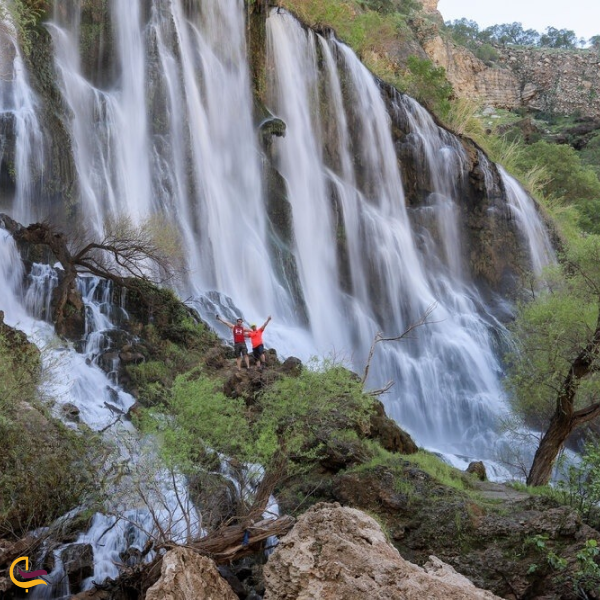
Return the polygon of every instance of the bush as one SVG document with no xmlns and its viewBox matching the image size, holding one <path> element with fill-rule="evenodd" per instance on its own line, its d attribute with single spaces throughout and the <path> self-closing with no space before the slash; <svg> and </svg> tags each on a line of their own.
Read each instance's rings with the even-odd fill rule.
<svg viewBox="0 0 600 600">
<path fill-rule="evenodd" d="M 258 463 L 268 470 L 283 462 L 295 464 L 291 470 L 311 467 L 320 456 L 330 438 L 343 439 L 352 437 L 351 431 L 368 432 L 372 399 L 362 393 L 362 384 L 352 373 L 338 366 L 316 363 L 303 370 L 299 377 L 285 377 L 275 382 L 257 401 L 257 405 L 247 409 L 244 400 L 228 398 L 219 389 L 221 384 L 208 378 L 198 369 L 176 378 L 168 408 L 171 418 L 155 411 L 148 412 L 143 420 L 147 428 L 160 432 L 163 437 L 166 457 L 170 463 L 191 471 L 216 453 L 233 463 Z"/>
<path fill-rule="evenodd" d="M 482 44 L 476 48 L 475 52 L 475 56 L 481 60 L 489 66 L 498 60 L 498 53 L 494 47 L 490 44 Z"/>
<path fill-rule="evenodd" d="M 571 146 L 552 144 L 542 140 L 524 148 L 520 156 L 520 168 L 525 171 L 541 165 L 547 172 L 549 177 L 544 186 L 544 194 L 566 203 L 575 203 L 583 199 L 600 199 L 600 182 L 594 171 L 582 164 L 581 160 L 576 151 Z"/>
<path fill-rule="evenodd" d="M 561 493 L 563 501 L 576 509 L 587 523 L 596 528 L 600 525 L 600 448 L 596 440 L 586 443 L 580 464 L 569 466 L 566 479 L 558 483 L 558 489 Z"/>
<path fill-rule="evenodd" d="M 422 59 L 415 56 L 410 56 L 407 62 L 408 66 L 408 73 L 406 78 L 407 86 L 407 93 L 413 96 L 420 102 L 424 104 L 431 110 L 442 117 L 448 113 L 450 109 L 450 98 L 452 94 L 452 86 L 446 79 L 445 69 L 442 67 L 435 67 L 431 61 L 427 59 Z"/>
</svg>

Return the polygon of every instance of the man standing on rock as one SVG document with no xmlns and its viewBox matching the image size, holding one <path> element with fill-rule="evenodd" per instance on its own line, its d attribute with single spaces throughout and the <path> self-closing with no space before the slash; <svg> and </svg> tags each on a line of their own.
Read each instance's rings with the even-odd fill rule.
<svg viewBox="0 0 600 600">
<path fill-rule="evenodd" d="M 269 316 L 263 325 L 258 330 L 255 324 L 251 324 L 251 330 L 246 335 L 251 341 L 253 350 L 253 354 L 258 368 L 261 370 L 266 366 L 266 359 L 262 336 L 264 330 L 270 321 L 272 316 Z"/>
<path fill-rule="evenodd" d="M 241 372 L 241 359 L 243 355 L 245 360 L 246 368 L 250 368 L 248 352 L 245 337 L 250 331 L 250 330 L 244 328 L 242 318 L 238 318 L 235 325 L 220 318 L 220 316 L 216 314 L 216 320 L 232 329 L 234 341 L 234 353 L 236 358 L 237 370 Z"/>
</svg>

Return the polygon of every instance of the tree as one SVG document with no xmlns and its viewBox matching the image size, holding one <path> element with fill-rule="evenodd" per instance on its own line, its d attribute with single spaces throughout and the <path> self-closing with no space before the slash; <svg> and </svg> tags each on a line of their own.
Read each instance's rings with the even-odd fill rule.
<svg viewBox="0 0 600 600">
<path fill-rule="evenodd" d="M 484 32 L 493 42 L 504 45 L 535 45 L 538 41 L 540 34 L 536 31 L 532 29 L 524 30 L 521 23 L 517 22 L 495 25 L 486 28 Z"/>
<path fill-rule="evenodd" d="M 594 49 L 598 51 L 600 51 L 600 35 L 596 35 L 589 38 L 588 42 L 590 46 Z"/>
<path fill-rule="evenodd" d="M 126 217 L 106 223 L 103 238 L 97 238 L 84 234 L 70 238 L 48 223 L 36 223 L 24 228 L 6 215 L 0 214 L 0 221 L 11 233 L 18 243 L 39 244 L 47 247 L 61 264 L 63 273 L 53 298 L 53 320 L 58 334 L 63 335 L 68 307 L 79 309 L 77 298 L 76 281 L 78 274 L 85 273 L 94 275 L 107 279 L 124 288 L 130 288 L 132 280 L 143 280 L 162 283 L 170 279 L 181 270 L 180 261 L 181 255 L 176 249 L 175 234 L 166 226 L 151 220 L 137 227 Z M 171 232 L 164 236 L 164 231 Z"/>
<path fill-rule="evenodd" d="M 542 33 L 538 44 L 543 47 L 570 49 L 576 48 L 578 41 L 578 39 L 574 31 L 565 29 L 557 29 L 553 27 L 548 27 L 543 35 Z"/>
<path fill-rule="evenodd" d="M 464 46 L 471 47 L 472 43 L 478 41 L 480 34 L 479 25 L 474 21 L 463 18 L 456 20 L 446 22 L 446 26 L 451 32 L 453 38 L 456 43 Z"/>
<path fill-rule="evenodd" d="M 528 485 L 546 485 L 549 481 L 556 458 L 574 429 L 600 416 L 600 236 L 589 236 L 572 243 L 567 251 L 562 265 L 551 279 L 549 287 L 532 302 L 521 307 L 513 329 L 520 350 L 512 358 L 509 385 L 515 410 L 522 415 L 528 424 L 545 429 L 536 452 L 527 480 Z"/>
</svg>

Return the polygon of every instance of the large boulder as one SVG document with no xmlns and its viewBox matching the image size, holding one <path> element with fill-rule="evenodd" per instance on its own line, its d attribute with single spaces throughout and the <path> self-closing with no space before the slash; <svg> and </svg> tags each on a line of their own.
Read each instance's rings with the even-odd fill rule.
<svg viewBox="0 0 600 600">
<path fill-rule="evenodd" d="M 319 503 L 301 516 L 292 531 L 284 537 L 264 568 L 266 587 L 265 600 L 307 600 L 315 598 L 322 600 L 418 600 L 424 598 L 431 600 L 491 600 L 498 597 L 489 592 L 478 589 L 467 579 L 433 556 L 424 569 L 404 560 L 395 548 L 387 542 L 385 535 L 376 521 L 361 511 L 332 504 Z"/>
<path fill-rule="evenodd" d="M 186 548 L 177 547 L 167 553 L 163 558 L 160 578 L 146 593 L 145 600 L 238 600 L 237 596 L 220 574 L 214 562 L 210 559 L 202 556 Z"/>
<path fill-rule="evenodd" d="M 92 546 L 90 544 L 78 543 L 67 546 L 61 553 L 61 559 L 63 563 L 64 569 L 69 581 L 69 585 L 72 592 L 79 592 L 81 589 L 81 585 L 84 579 L 92 576 L 94 571 L 94 555 Z"/>
</svg>

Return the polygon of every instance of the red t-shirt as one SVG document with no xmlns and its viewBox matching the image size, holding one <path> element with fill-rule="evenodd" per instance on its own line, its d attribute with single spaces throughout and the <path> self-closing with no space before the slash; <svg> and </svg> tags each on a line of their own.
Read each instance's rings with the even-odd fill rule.
<svg viewBox="0 0 600 600">
<path fill-rule="evenodd" d="M 239 325 L 235 325 L 233 328 L 234 343 L 246 342 L 245 341 L 244 330 L 243 326 Z"/>
<path fill-rule="evenodd" d="M 250 338 L 252 345 L 253 349 L 259 346 L 263 343 L 262 337 L 263 333 L 263 329 L 259 329 L 252 331 L 248 332 L 248 337 Z"/>
</svg>

